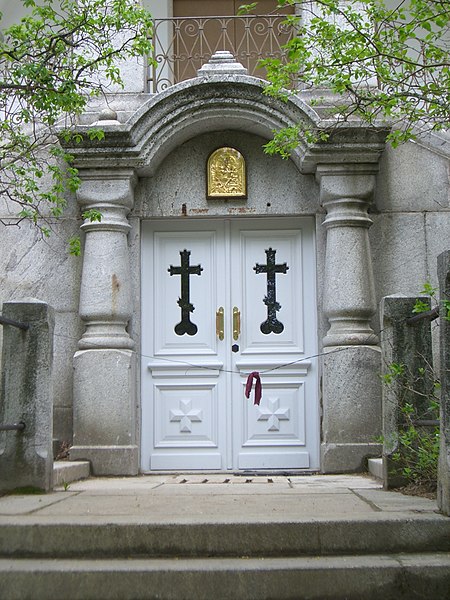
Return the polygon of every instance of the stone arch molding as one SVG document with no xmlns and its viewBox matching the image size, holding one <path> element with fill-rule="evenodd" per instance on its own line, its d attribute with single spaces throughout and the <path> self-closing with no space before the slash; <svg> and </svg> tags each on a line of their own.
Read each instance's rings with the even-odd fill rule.
<svg viewBox="0 0 450 600">
<path fill-rule="evenodd" d="M 177 84 L 147 101 L 122 125 L 112 111 L 107 111 L 93 125 L 100 127 L 105 133 L 104 140 L 91 143 L 86 137 L 83 144 L 69 148 L 79 168 L 107 168 L 111 166 L 135 169 L 139 176 L 152 176 L 166 156 L 179 145 L 196 136 L 209 131 L 231 129 L 256 134 L 266 139 L 272 139 L 274 130 L 304 122 L 306 128 L 316 128 L 320 122 L 318 115 L 301 99 L 294 97 L 284 103 L 263 94 L 263 81 L 246 75 L 217 75 L 210 77 L 201 77 Z M 308 149 L 306 141 L 300 138 L 298 147 L 293 151 L 291 158 L 298 168 L 302 168 L 302 161 Z M 89 126 L 79 127 L 79 133 L 86 134 Z"/>
<path fill-rule="evenodd" d="M 305 103 L 298 99 L 292 99 L 285 104 L 264 95 L 261 81 L 252 77 L 240 75 L 227 80 L 222 76 L 195 79 L 175 86 L 150 106 L 142 107 L 143 115 L 138 115 L 133 128 L 140 138 L 136 140 L 140 150 L 140 163 L 137 169 L 146 173 L 153 173 L 165 157 L 175 148 L 190 139 L 208 131 L 231 129 L 258 135 L 266 139 L 271 139 L 274 130 L 304 122 L 305 127 L 313 128 L 318 120 L 317 116 Z M 300 138 L 298 148 L 294 151 L 291 158 L 297 166 L 301 168 L 301 160 L 307 148 L 306 142 Z"/>
</svg>

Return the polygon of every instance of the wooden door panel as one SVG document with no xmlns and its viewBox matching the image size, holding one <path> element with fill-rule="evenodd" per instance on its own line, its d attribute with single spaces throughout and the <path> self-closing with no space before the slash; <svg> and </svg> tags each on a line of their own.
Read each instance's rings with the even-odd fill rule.
<svg viewBox="0 0 450 600">
<path fill-rule="evenodd" d="M 235 4 L 234 0 L 174 0 L 173 5 L 173 13 L 174 17 L 214 16 L 229 15 L 235 15 Z M 243 2 L 239 4 L 239 6 L 244 3 Z"/>
<path fill-rule="evenodd" d="M 159 290 L 155 299 L 155 356 L 174 354 L 181 355 L 204 354 L 217 355 L 217 342 L 215 334 L 215 307 L 218 303 L 217 292 L 217 268 L 216 264 L 217 240 L 215 231 L 203 231 L 201 232 L 186 232 L 181 236 L 179 232 L 155 232 L 154 241 L 155 270 L 154 277 L 155 289 Z M 183 321 L 183 311 L 179 304 L 181 302 L 182 278 L 179 274 L 170 275 L 170 268 L 176 269 L 180 267 L 184 250 L 189 253 L 188 259 L 190 268 L 199 267 L 199 274 L 194 273 L 189 276 L 189 302 L 193 310 L 189 313 L 189 321 L 196 329 L 195 334 L 177 332 L 177 326 Z"/>
<path fill-rule="evenodd" d="M 219 345 L 216 333 L 216 310 L 224 295 L 223 224 L 216 223 L 210 228 L 198 223 L 189 230 L 184 223 L 171 224 L 146 222 L 143 226 L 142 285 L 143 291 L 142 335 L 143 339 L 142 424 L 142 464 L 144 470 L 201 469 L 225 469 L 225 430 L 218 425 L 225 423 L 226 404 L 218 401 L 226 396 L 227 381 L 222 375 L 224 347 Z"/>
<path fill-rule="evenodd" d="M 303 336 L 303 288 L 301 264 L 302 260 L 302 230 L 284 230 L 278 233 L 265 229 L 257 231 L 239 230 L 239 245 L 241 249 L 240 262 L 238 270 L 241 274 L 242 282 L 242 322 L 241 355 L 254 353 L 274 356 L 274 352 L 287 352 L 298 353 L 304 351 Z M 255 266 L 259 265 L 261 269 L 266 268 L 269 252 L 280 272 L 285 265 L 286 273 L 278 272 L 274 274 L 273 281 L 269 282 L 266 272 L 256 273 Z M 276 303 L 276 309 L 267 306 L 268 288 L 273 284 L 272 294 Z M 281 332 L 271 334 L 263 333 L 264 325 L 271 325 L 274 330 L 283 328 Z M 271 323 L 275 318 L 276 324 Z"/>
<path fill-rule="evenodd" d="M 233 304 L 242 305 L 241 335 L 238 341 L 239 352 L 233 354 L 233 368 L 241 377 L 234 379 L 233 410 L 235 460 L 240 469 L 274 469 L 313 468 L 318 466 L 318 431 L 316 375 L 314 356 L 316 352 L 314 317 L 314 274 L 308 266 L 313 260 L 313 221 L 309 219 L 297 219 L 294 230 L 292 220 L 277 220 L 237 222 L 232 225 L 232 272 L 236 274 L 232 291 Z M 260 373 L 263 391 L 260 406 L 253 405 L 253 393 L 248 401 L 243 393 L 247 377 L 253 370 Z"/>
<path fill-rule="evenodd" d="M 179 19 L 174 27 L 175 45 L 175 61 L 174 70 L 176 83 L 196 76 L 198 69 L 218 50 L 228 50 L 248 69 L 250 74 L 263 78 L 265 77 L 265 69 L 256 69 L 258 61 L 262 58 L 280 56 L 280 47 L 289 40 L 290 34 L 282 25 L 283 17 L 276 17 L 277 14 L 293 14 L 294 6 L 284 7 L 277 12 L 277 0 L 261 0 L 253 13 L 260 15 L 268 15 L 268 17 L 245 19 L 209 19 L 200 21 L 199 19 L 183 20 L 184 17 L 229 17 L 237 15 L 238 10 L 243 2 L 234 0 L 174 0 L 174 17 Z"/>
<path fill-rule="evenodd" d="M 241 5 L 246 3 L 240 0 L 174 0 L 173 5 L 173 17 L 180 17 L 203 16 L 229 16 L 236 15 Z M 295 10 L 293 6 L 287 6 L 277 11 L 277 0 L 259 0 L 257 7 L 251 12 L 262 15 L 270 14 L 276 11 L 282 14 L 293 14 Z"/>
</svg>

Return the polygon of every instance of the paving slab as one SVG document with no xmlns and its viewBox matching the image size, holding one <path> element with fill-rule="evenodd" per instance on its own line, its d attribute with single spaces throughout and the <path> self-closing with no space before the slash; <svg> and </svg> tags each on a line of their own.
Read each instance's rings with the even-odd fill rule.
<svg viewBox="0 0 450 600">
<path fill-rule="evenodd" d="M 291 484 L 307 490 L 310 489 L 328 489 L 334 492 L 338 489 L 359 489 L 364 488 L 382 490 L 382 483 L 375 478 L 368 475 L 312 475 L 310 476 L 289 476 L 289 480 Z"/>
<path fill-rule="evenodd" d="M 303 495 L 269 494 L 242 494 L 238 495 L 226 494 L 199 494 L 187 489 L 184 493 L 155 495 L 149 494 L 122 495 L 78 494 L 51 506 L 41 508 L 39 515 L 69 516 L 80 515 L 119 515 L 136 516 L 143 515 L 158 522 L 172 522 L 183 517 L 195 520 L 208 518 L 220 521 L 232 519 L 236 521 L 286 519 L 288 515 L 292 518 L 308 515 L 312 517 L 318 514 L 350 515 L 372 513 L 373 509 L 370 505 L 353 494 L 339 495 L 343 502 L 336 503 L 334 494 Z"/>
<path fill-rule="evenodd" d="M 359 489 L 355 490 L 360 498 L 365 500 L 375 506 L 381 511 L 386 512 L 409 510 L 416 512 L 436 512 L 437 508 L 436 501 L 427 498 L 407 495 L 397 492 L 387 492 L 383 490 L 369 489 Z"/>
<path fill-rule="evenodd" d="M 42 494 L 22 495 L 9 495 L 0 497 L 0 515 L 7 516 L 33 514 L 45 508 L 66 500 L 75 494 L 71 492 L 63 495 L 60 493 Z"/>
</svg>

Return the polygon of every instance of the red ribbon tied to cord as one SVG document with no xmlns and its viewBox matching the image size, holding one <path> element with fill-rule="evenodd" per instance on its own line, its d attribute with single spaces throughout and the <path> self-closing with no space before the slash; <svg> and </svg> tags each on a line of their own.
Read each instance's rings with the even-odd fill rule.
<svg viewBox="0 0 450 600">
<path fill-rule="evenodd" d="M 255 385 L 255 392 L 254 405 L 259 405 L 262 395 L 262 386 L 259 372 L 255 371 L 249 374 L 247 380 L 245 391 L 246 398 L 250 397 L 251 390 L 254 378 L 256 380 Z"/>
</svg>

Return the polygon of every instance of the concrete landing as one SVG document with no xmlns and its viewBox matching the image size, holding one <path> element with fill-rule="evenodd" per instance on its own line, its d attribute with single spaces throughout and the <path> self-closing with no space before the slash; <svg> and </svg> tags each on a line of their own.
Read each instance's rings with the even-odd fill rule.
<svg viewBox="0 0 450 600">
<path fill-rule="evenodd" d="M 94 478 L 72 483 L 65 489 L 61 487 L 46 495 L 5 496 L 0 498 L 0 525 L 11 520 L 25 522 L 68 522 L 116 520 L 142 520 L 149 523 L 214 522 L 257 522 L 294 521 L 309 518 L 362 518 L 376 519 L 384 516 L 402 513 L 414 519 L 425 516 L 438 516 L 435 501 L 424 498 L 403 495 L 399 492 L 383 491 L 381 483 L 368 476 L 351 475 L 271 476 L 249 476 L 218 474 L 190 475 L 148 475 L 132 478 Z"/>
</svg>

